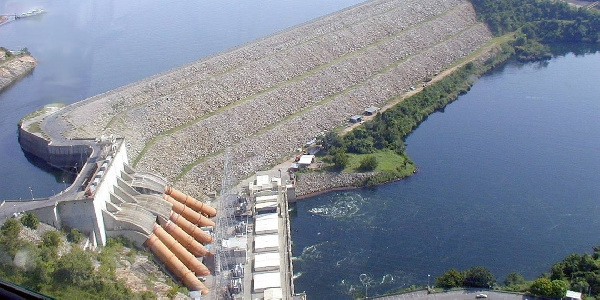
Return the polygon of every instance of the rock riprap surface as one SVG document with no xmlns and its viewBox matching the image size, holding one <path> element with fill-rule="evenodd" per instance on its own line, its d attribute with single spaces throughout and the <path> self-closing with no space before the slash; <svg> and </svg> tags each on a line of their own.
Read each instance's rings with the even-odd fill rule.
<svg viewBox="0 0 600 300">
<path fill-rule="evenodd" d="M 409 90 L 410 86 L 420 84 L 423 80 L 454 64 L 488 42 L 493 36 L 485 25 L 477 21 L 473 6 L 466 0 L 375 0 L 366 2 L 242 46 L 88 99 L 64 109 L 59 118 L 70 126 L 61 134 L 68 138 L 94 137 L 110 134 L 126 137 L 130 158 L 140 170 L 155 172 L 164 176 L 193 195 L 218 189 L 222 181 L 224 162 L 229 159 L 230 175 L 235 179 L 241 179 L 285 157 L 318 134 L 347 123 L 350 116 L 358 114 L 371 105 L 380 106 Z"/>
</svg>

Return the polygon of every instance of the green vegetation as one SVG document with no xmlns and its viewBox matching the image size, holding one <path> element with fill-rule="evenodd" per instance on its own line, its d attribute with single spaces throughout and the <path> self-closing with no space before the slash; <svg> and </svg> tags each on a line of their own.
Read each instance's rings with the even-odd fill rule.
<svg viewBox="0 0 600 300">
<path fill-rule="evenodd" d="M 41 243 L 37 245 L 19 238 L 19 233 L 23 227 L 17 219 L 9 218 L 0 228 L 0 278 L 53 297 L 61 299 L 156 299 L 155 295 L 150 292 L 136 294 L 126 287 L 123 281 L 117 280 L 115 274 L 116 263 L 118 258 L 117 251 L 123 247 L 124 241 L 110 239 L 106 246 L 98 253 L 84 251 L 76 247 L 72 247 L 72 251 L 61 256 L 57 254 L 64 238 L 59 231 L 48 231 L 43 234 Z M 99 271 L 94 271 L 94 261 L 100 261 Z M 70 230 L 74 236 L 79 236 L 81 232 Z M 23 224 L 32 222 L 22 220 Z"/>
<path fill-rule="evenodd" d="M 72 243 L 80 243 L 84 238 L 85 237 L 83 233 L 76 229 L 70 229 L 67 234 L 66 236 L 68 241 Z"/>
<path fill-rule="evenodd" d="M 502 285 L 495 285 L 495 279 L 491 272 L 483 267 L 475 267 L 463 272 L 453 269 L 447 271 L 443 274 L 435 279 L 436 286 L 440 288 L 447 289 L 466 287 L 480 287 L 484 288 L 491 287 L 507 291 L 529 293 L 537 296 L 549 298 L 561 298 L 565 296 L 567 290 L 580 292 L 587 296 L 586 299 L 596 299 L 600 294 L 600 246 L 593 247 L 593 254 L 570 254 L 562 261 L 553 265 L 550 273 L 545 273 L 533 281 L 526 281 L 521 274 L 513 272 L 508 274 Z"/>
<path fill-rule="evenodd" d="M 566 295 L 567 287 L 567 282 L 560 280 L 551 280 L 547 278 L 537 278 L 531 285 L 529 291 L 533 294 L 537 296 L 545 297 L 558 298 L 562 298 Z"/>
<path fill-rule="evenodd" d="M 463 272 L 453 269 L 449 270 L 439 277 L 435 279 L 436 286 L 446 289 L 449 289 L 459 287 L 465 287 L 488 288 L 492 287 L 496 282 L 496 281 L 492 273 L 484 267 L 478 266 L 477 267 L 473 267 Z"/>
<path fill-rule="evenodd" d="M 547 45 L 561 43 L 597 43 L 600 37 L 600 14 L 592 10 L 574 8 L 564 1 L 514 0 L 471 0 L 480 19 L 486 22 L 495 35 L 500 35 L 511 32 L 516 32 L 516 37 L 514 45 L 518 59 L 524 61 L 546 59 L 551 57 L 551 49 Z"/>
<path fill-rule="evenodd" d="M 458 270 L 454 269 L 451 269 L 447 271 L 441 276 L 436 278 L 435 281 L 435 285 L 442 288 L 447 289 L 463 286 L 464 280 L 465 277 L 463 273 Z"/>
<path fill-rule="evenodd" d="M 319 139 L 325 153 L 322 161 L 329 162 L 331 171 L 357 172 L 376 171 L 376 175 L 362 183 L 368 185 L 386 182 L 408 176 L 417 169 L 404 152 L 405 148 L 404 139 L 423 121 L 432 113 L 443 108 L 459 96 L 469 90 L 473 80 L 488 70 L 515 55 L 519 60 L 526 61 L 545 59 L 552 57 L 550 45 L 558 43 L 597 43 L 600 38 L 600 14 L 586 9 L 576 9 L 561 1 L 535 0 L 471 0 L 480 19 L 486 22 L 497 37 L 492 42 L 498 45 L 497 53 L 483 64 L 469 62 L 441 80 L 424 88 L 423 91 L 404 100 L 394 107 L 376 115 L 373 120 L 365 123 L 342 137 L 332 131 Z M 392 151 L 402 158 L 397 161 L 381 159 L 387 155 L 386 151 Z"/>
<path fill-rule="evenodd" d="M 22 217 L 21 219 L 21 223 L 25 226 L 34 230 L 38 228 L 39 222 L 38 218 L 33 214 L 31 213 L 25 213 Z"/>
</svg>

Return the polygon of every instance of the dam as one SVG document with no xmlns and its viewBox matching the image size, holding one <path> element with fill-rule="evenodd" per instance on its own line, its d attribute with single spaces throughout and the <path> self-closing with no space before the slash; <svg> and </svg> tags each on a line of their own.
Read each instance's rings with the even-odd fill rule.
<svg viewBox="0 0 600 300">
<path fill-rule="evenodd" d="M 122 234 L 153 251 L 158 259 L 189 288 L 205 294 L 213 287 L 219 296 L 224 287 L 233 298 L 293 298 L 293 288 L 287 205 L 287 185 L 285 181 L 257 180 L 254 185 L 240 190 L 223 188 L 248 177 L 292 155 L 308 141 L 321 133 L 347 124 L 350 117 L 371 106 L 379 107 L 401 96 L 430 77 L 458 63 L 468 55 L 484 47 L 493 38 L 486 26 L 478 21 L 470 2 L 463 0 L 428 0 L 415 3 L 411 1 L 372 0 L 239 47 L 82 101 L 24 122 L 19 128 L 21 148 L 60 168 L 76 168 L 80 173 L 75 183 L 58 197 L 20 203 L 4 201 L 0 215 L 7 217 L 11 212 L 32 211 L 47 223 L 60 227 L 62 223 L 82 230 L 100 247 L 108 236 Z M 193 224 L 177 224 L 181 228 L 192 228 L 187 233 L 199 246 L 188 237 L 179 241 L 169 229 L 182 218 Z M 250 211 L 238 216 L 232 208 L 247 202 Z M 278 271 L 280 275 L 279 286 L 270 286 Z M 216 211 L 200 211 L 204 204 Z M 207 196 L 220 191 L 218 200 Z M 258 223 L 268 228 L 257 233 Z M 232 270 L 222 270 L 223 260 Z M 93 227 L 84 221 L 94 217 Z M 202 266 L 190 257 L 200 257 Z M 257 288 L 257 281 L 268 283 Z M 108 164 L 114 166 L 109 176 Z"/>
</svg>

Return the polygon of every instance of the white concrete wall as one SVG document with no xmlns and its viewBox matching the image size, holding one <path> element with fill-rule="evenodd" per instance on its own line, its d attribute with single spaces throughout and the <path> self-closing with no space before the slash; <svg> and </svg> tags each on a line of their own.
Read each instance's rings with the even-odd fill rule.
<svg viewBox="0 0 600 300">
<path fill-rule="evenodd" d="M 114 186 L 117 185 L 117 177 L 119 177 L 124 168 L 124 164 L 129 162 L 128 161 L 125 144 L 126 143 L 122 142 L 109 163 L 99 184 L 94 195 L 94 201 L 95 227 L 97 238 L 99 237 L 98 244 L 105 246 L 106 242 L 106 231 L 102 211 L 107 209 L 106 202 L 110 200 L 110 193 L 114 191 Z"/>
</svg>

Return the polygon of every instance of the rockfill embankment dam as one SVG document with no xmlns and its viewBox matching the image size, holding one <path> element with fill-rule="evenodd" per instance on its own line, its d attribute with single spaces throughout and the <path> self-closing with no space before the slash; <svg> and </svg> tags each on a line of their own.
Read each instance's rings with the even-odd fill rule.
<svg viewBox="0 0 600 300">
<path fill-rule="evenodd" d="M 361 113 L 369 105 L 381 106 L 408 91 L 411 86 L 420 84 L 423 80 L 453 65 L 491 40 L 492 36 L 486 25 L 478 21 L 471 3 L 465 0 L 372 0 L 239 47 L 200 60 L 181 67 L 73 104 L 44 119 L 39 126 L 45 135 L 53 140 L 71 140 L 109 135 L 124 137 L 129 157 L 136 169 L 160 174 L 179 188 L 193 195 L 219 190 L 225 160 L 229 158 L 232 175 L 241 180 L 287 156 L 321 132 L 346 124 L 350 116 Z"/>
</svg>

